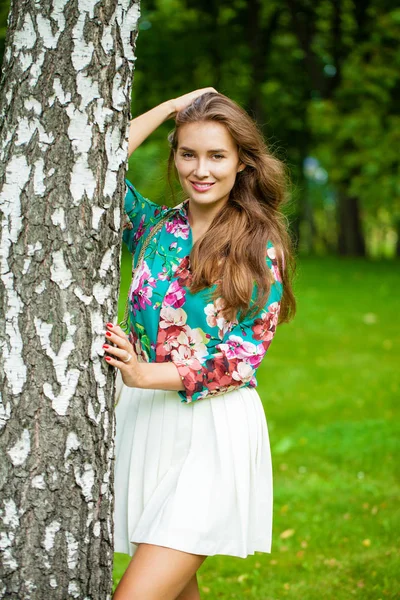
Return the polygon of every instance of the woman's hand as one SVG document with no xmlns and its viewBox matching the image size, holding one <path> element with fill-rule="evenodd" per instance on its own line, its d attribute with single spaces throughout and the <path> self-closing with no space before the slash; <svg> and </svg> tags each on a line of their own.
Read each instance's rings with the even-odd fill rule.
<svg viewBox="0 0 400 600">
<path fill-rule="evenodd" d="M 143 375 L 141 365 L 138 361 L 133 347 L 124 331 L 117 325 L 107 323 L 106 326 L 107 329 L 106 336 L 107 343 L 102 346 L 107 354 L 104 358 L 108 364 L 117 368 L 121 371 L 122 378 L 125 385 L 129 387 L 141 387 L 143 382 Z M 114 346 L 110 344 L 115 344 Z"/>
<path fill-rule="evenodd" d="M 175 114 L 181 110 L 182 110 L 188 106 L 197 98 L 205 93 L 210 92 L 219 93 L 212 87 L 206 87 L 193 91 L 171 100 L 171 106 Z"/>
<path fill-rule="evenodd" d="M 130 121 L 128 148 L 128 156 L 130 156 L 151 133 L 160 125 L 168 119 L 174 118 L 179 111 L 185 108 L 198 97 L 207 92 L 212 92 L 219 93 L 212 87 L 206 87 L 186 94 L 174 99 L 168 100 L 158 105 L 152 109 Z"/>
</svg>

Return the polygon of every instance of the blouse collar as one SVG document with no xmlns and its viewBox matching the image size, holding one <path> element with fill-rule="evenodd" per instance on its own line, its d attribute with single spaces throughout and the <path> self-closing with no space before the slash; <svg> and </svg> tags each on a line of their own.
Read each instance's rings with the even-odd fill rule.
<svg viewBox="0 0 400 600">
<path fill-rule="evenodd" d="M 187 212 L 189 199 L 187 199 L 182 202 L 174 207 L 170 208 L 169 209 L 170 212 L 177 213 L 187 222 L 188 222 L 188 210 Z"/>
</svg>

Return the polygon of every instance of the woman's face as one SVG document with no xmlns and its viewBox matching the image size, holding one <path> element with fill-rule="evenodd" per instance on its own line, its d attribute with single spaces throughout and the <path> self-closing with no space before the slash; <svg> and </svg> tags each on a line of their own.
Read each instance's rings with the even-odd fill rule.
<svg viewBox="0 0 400 600">
<path fill-rule="evenodd" d="M 231 190 L 235 182 L 237 172 L 243 169 L 244 165 L 240 162 L 236 144 L 225 126 L 219 122 L 208 121 L 185 124 L 178 129 L 178 143 L 175 155 L 175 163 L 182 187 L 194 203 L 204 206 L 222 207 L 227 201 Z"/>
</svg>

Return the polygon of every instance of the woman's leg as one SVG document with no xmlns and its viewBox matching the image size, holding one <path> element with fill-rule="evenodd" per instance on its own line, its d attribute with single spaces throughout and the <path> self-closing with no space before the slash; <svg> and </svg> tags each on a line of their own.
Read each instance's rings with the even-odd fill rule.
<svg viewBox="0 0 400 600">
<path fill-rule="evenodd" d="M 192 554 L 164 547 L 140 543 L 134 555 L 118 585 L 113 596 L 113 600 L 176 600 L 188 584 L 207 556 Z M 187 600 L 193 600 L 188 596 Z M 196 596 L 192 597 L 196 600 Z"/>
<path fill-rule="evenodd" d="M 196 573 L 190 580 L 186 586 L 176 599 L 177 600 L 201 600 L 199 590 Z"/>
</svg>

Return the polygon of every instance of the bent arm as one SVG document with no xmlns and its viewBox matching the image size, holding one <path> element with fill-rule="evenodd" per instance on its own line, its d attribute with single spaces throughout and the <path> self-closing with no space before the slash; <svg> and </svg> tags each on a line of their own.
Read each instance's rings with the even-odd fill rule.
<svg viewBox="0 0 400 600">
<path fill-rule="evenodd" d="M 129 157 L 153 131 L 166 120 L 173 117 L 176 113 L 174 105 L 174 100 L 169 100 L 158 105 L 152 109 L 130 121 L 128 149 L 128 155 Z"/>
<path fill-rule="evenodd" d="M 165 101 L 152 109 L 130 121 L 128 149 L 128 157 L 132 154 L 151 133 L 167 119 L 175 117 L 176 113 L 185 108 L 198 97 L 203 94 L 209 92 L 218 93 L 213 87 L 206 87 L 188 93 L 173 99 Z"/>
</svg>

